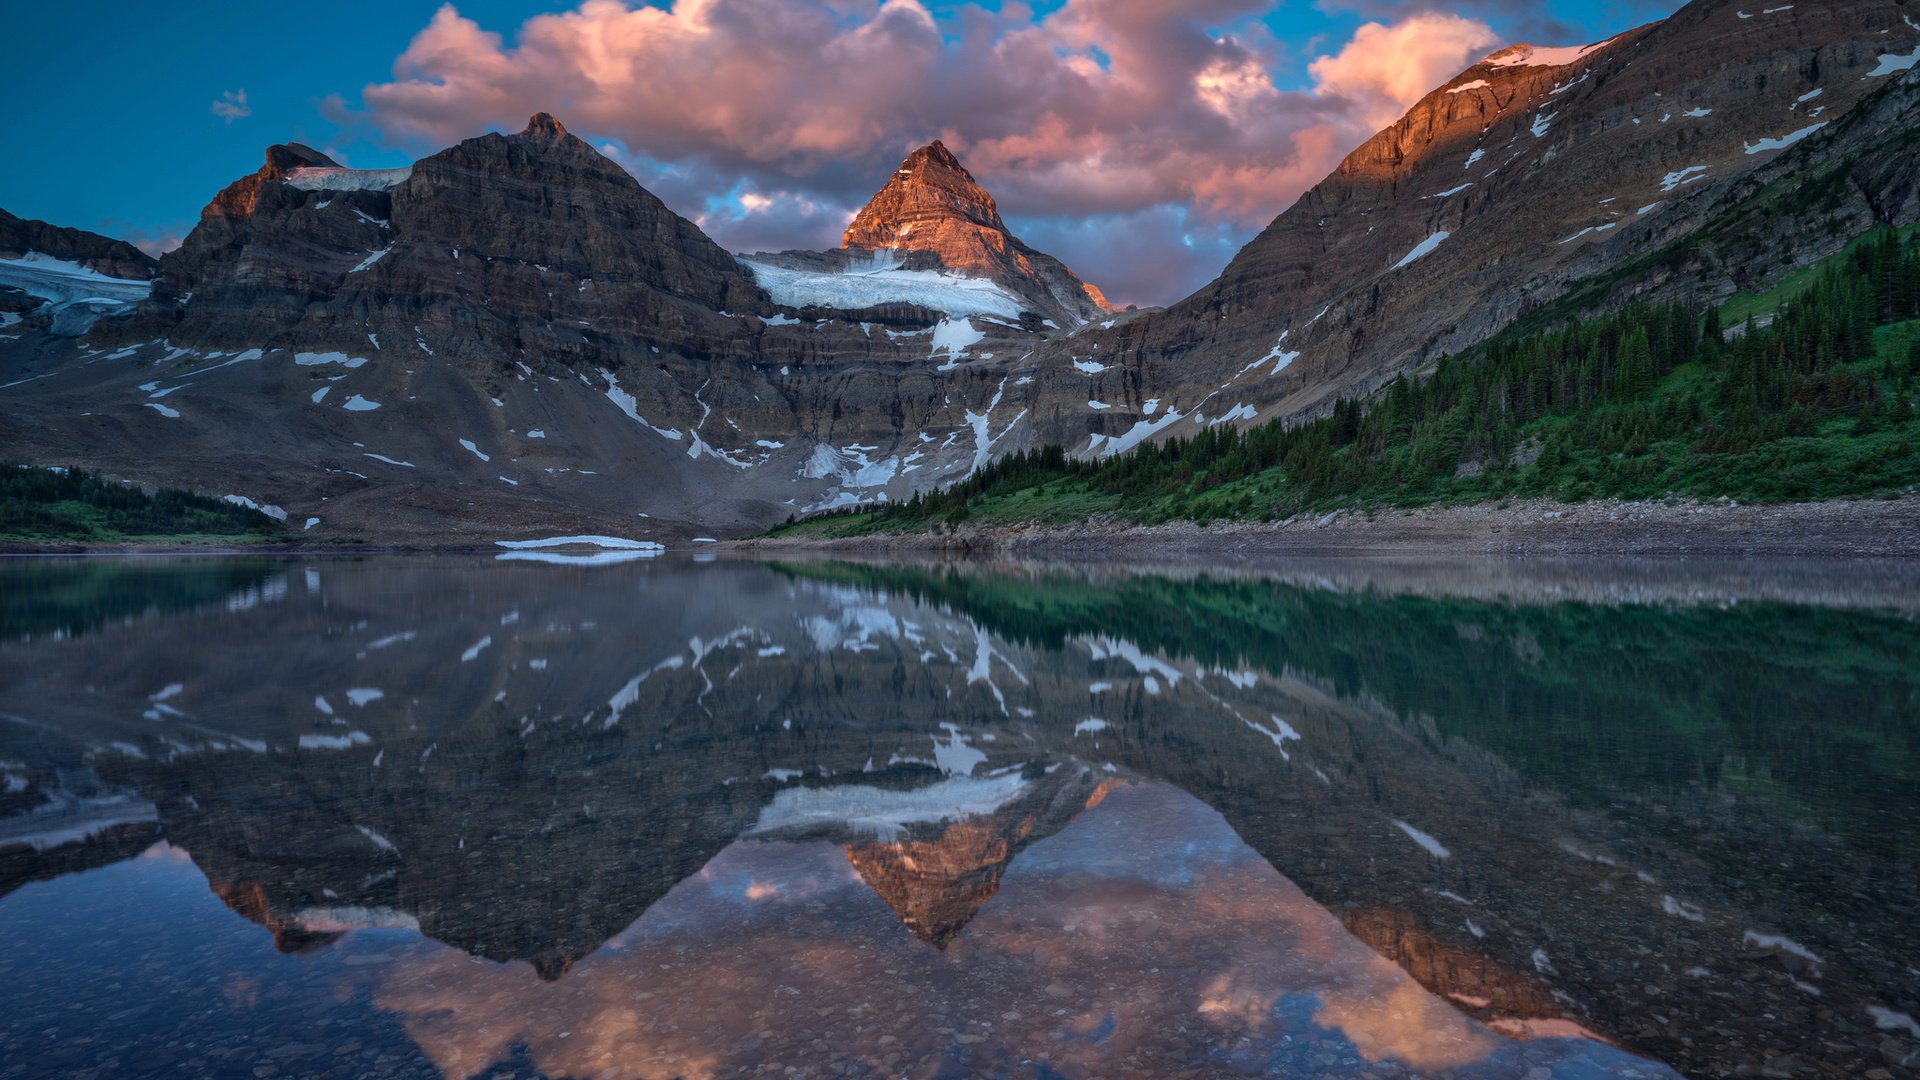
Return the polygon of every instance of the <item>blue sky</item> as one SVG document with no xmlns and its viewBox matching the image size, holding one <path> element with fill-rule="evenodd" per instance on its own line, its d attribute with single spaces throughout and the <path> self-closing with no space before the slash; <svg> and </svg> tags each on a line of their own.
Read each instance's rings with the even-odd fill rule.
<svg viewBox="0 0 1920 1080">
<path fill-rule="evenodd" d="M 986 167 L 982 180 L 993 187 L 995 150 L 1019 132 L 972 130 L 976 118 L 943 115 L 923 102 L 908 119 L 889 117 L 871 143 L 845 149 L 845 169 L 812 156 L 764 150 L 765 139 L 702 147 L 680 133 L 668 152 L 656 154 L 657 129 L 591 119 L 619 113 L 578 103 L 572 90 L 547 103 L 537 77 L 489 110 L 439 117 L 412 103 L 369 109 L 366 87 L 401 82 L 395 63 L 434 18 L 439 2 L 351 3 L 326 7 L 274 4 L 244 7 L 188 1 L 162 4 L 33 4 L 9 13 L 10 62 L 0 67 L 0 96 L 32 124 L 16 128 L 7 168 L 0 170 L 0 207 L 22 215 L 161 245 L 184 234 L 215 190 L 255 168 L 269 143 L 300 140 L 363 168 L 402 164 L 464 134 L 511 126 L 536 108 L 553 108 L 581 135 L 624 155 L 623 161 L 679 211 L 692 215 L 743 192 L 768 191 L 770 216 L 789 208 L 816 217 L 798 232 L 721 213 L 708 226 L 729 246 L 831 238 L 831 228 L 912 139 L 958 130 Z M 1275 89 L 1312 95 L 1310 60 L 1337 52 L 1361 24 L 1438 10 L 1482 21 L 1503 40 L 1594 40 L 1667 13 L 1671 2 L 1529 3 L 1501 0 L 1441 5 L 1383 0 L 1325 0 L 1258 5 L 1254 0 L 1196 0 L 1188 10 L 1226 10 L 1235 16 L 1211 31 L 1257 53 Z M 1209 250 L 1179 276 L 1179 288 L 1226 255 L 1299 191 L 1278 183 L 1271 205 L 1196 212 L 1174 188 L 1140 193 L 1132 202 L 1100 203 L 1089 216 L 1068 213 L 1076 193 L 1066 178 L 1044 193 L 1021 184 L 1028 165 L 1001 178 L 1010 223 L 1067 244 L 1100 231 L 1105 212 L 1154 225 L 1192 250 L 1196 228 Z M 577 4 L 512 0 L 460 0 L 458 14 L 505 39 L 501 50 L 511 53 L 528 18 L 573 10 Z M 975 4 L 928 2 L 952 61 L 962 70 L 991 34 L 969 30 L 968 16 L 1003 10 L 999 0 Z M 849 28 L 874 19 L 873 6 L 854 0 L 793 0 L 789 7 L 828 8 Z M 999 17 L 1046 22 L 1067 0 L 1045 0 Z M 1126 17 L 1175 0 L 1090 0 Z M 245 90 L 245 115 L 217 116 L 212 104 Z M 1090 44 L 1085 51 L 1104 65 L 1107 54 Z M 1356 127 L 1339 137 L 1353 143 L 1365 135 Z M 1168 24 L 1142 19 L 1140 34 Z"/>
</svg>

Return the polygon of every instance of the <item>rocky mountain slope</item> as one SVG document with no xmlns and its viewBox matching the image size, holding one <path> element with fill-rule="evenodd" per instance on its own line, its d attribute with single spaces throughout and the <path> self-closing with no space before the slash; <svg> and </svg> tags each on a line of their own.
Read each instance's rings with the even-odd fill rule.
<svg viewBox="0 0 1920 1080">
<path fill-rule="evenodd" d="M 397 170 L 349 170 L 302 145 L 272 147 L 262 168 L 221 191 L 151 287 L 93 276 L 33 286 L 76 311 L 0 329 L 0 446 L 21 461 L 69 462 L 270 505 L 316 537 L 456 542 L 565 530 L 665 539 L 750 532 L 795 514 L 914 493 L 951 482 L 999 454 L 1048 442 L 1094 457 L 1214 425 L 1310 414 L 1563 302 L 1613 303 L 1640 295 L 1710 297 L 1773 281 L 1876 224 L 1909 224 L 1920 212 L 1911 140 L 1920 129 L 1920 19 L 1890 0 L 1744 9 L 1730 0 L 1697 0 L 1668 19 L 1587 47 L 1503 49 L 1435 90 L 1279 217 L 1208 287 L 1166 310 L 1114 313 L 1095 289 L 1011 235 L 991 198 L 939 142 L 913 153 L 850 226 L 841 250 L 733 257 L 546 114 L 517 134 L 481 136 Z"/>
<path fill-rule="evenodd" d="M 77 344 L 25 333 L 7 345 L 5 443 L 24 461 L 85 461 L 124 475 L 243 496 L 311 526 L 315 535 L 449 540 L 559 530 L 667 537 L 752 530 L 809 508 L 904 492 L 963 475 L 994 452 L 1009 423 L 994 416 L 1010 380 L 1000 366 L 960 370 L 958 359 L 1032 352 L 1046 319 L 986 279 L 924 272 L 962 291 L 991 292 L 1009 301 L 1003 310 L 939 309 L 951 296 L 879 293 L 854 310 L 777 305 L 745 266 L 544 113 L 518 134 L 473 139 L 399 170 L 346 170 L 303 146 L 272 147 L 262 168 L 217 195 L 182 248 L 166 256 L 151 295 Z"/>
<path fill-rule="evenodd" d="M 944 278 L 990 282 L 1006 297 L 1000 314 L 1034 313 L 1058 328 L 1076 327 L 1117 310 L 1096 287 L 1081 280 L 1061 262 L 1024 244 L 1005 226 L 994 200 L 939 140 L 912 152 L 846 229 L 840 250 L 821 254 L 799 252 L 753 255 L 749 264 L 771 292 L 793 291 L 796 300 L 828 301 L 837 294 L 833 283 L 778 271 L 808 271 L 844 274 L 850 267 L 873 273 L 935 274 Z"/>
<path fill-rule="evenodd" d="M 72 262 L 91 272 L 105 276 L 138 280 L 154 277 L 157 272 L 157 261 L 129 243 L 86 231 L 52 225 L 43 221 L 23 219 L 0 209 L 0 260 L 20 260 L 35 252 L 48 258 Z"/>
<path fill-rule="evenodd" d="M 1904 4 L 1875 0 L 1746 8 L 1725 0 L 1697 0 L 1667 19 L 1582 48 L 1513 47 L 1496 53 L 1423 98 L 1399 121 L 1370 140 L 1242 250 L 1216 281 L 1167 310 L 1083 333 L 1042 359 L 1042 392 L 1063 403 L 1085 394 L 1115 407 L 1092 415 L 1036 410 L 1041 439 L 1101 453 L 1150 423 L 1172 425 L 1175 411 L 1204 423 L 1310 413 L 1476 343 L 1587 279 L 1701 229 L 1763 167 L 1777 176 L 1807 170 L 1835 155 L 1834 128 L 1864 99 L 1906 91 L 1920 46 L 1920 21 Z M 1866 225 L 1911 223 L 1914 159 L 1897 155 L 1860 184 L 1864 212 L 1828 227 L 1826 213 L 1804 208 L 1792 216 L 1810 226 L 1803 247 L 1753 250 L 1685 283 L 1695 296 L 1718 296 L 1830 253 Z"/>
</svg>

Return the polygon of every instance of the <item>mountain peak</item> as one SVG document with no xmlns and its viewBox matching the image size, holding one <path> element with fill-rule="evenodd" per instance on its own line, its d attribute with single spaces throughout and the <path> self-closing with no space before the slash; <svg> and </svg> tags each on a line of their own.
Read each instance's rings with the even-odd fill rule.
<svg viewBox="0 0 1920 1080">
<path fill-rule="evenodd" d="M 558 140 L 565 137 L 568 133 L 567 129 L 551 114 L 543 111 L 535 114 L 530 118 L 526 127 L 522 132 L 523 136 L 545 138 L 551 140 Z"/>
<path fill-rule="evenodd" d="M 937 139 L 907 155 L 895 173 L 858 214 L 843 236 L 843 247 L 858 247 L 872 250 L 893 249 L 932 250 L 913 241 L 914 232 L 944 223 L 964 223 L 998 232 L 1007 232 L 992 196 L 979 185 L 944 143 Z"/>
<path fill-rule="evenodd" d="M 339 169 L 341 165 L 325 154 L 299 142 L 271 145 L 265 150 L 263 166 L 254 173 L 237 180 L 221 191 L 202 211 L 202 219 L 222 218 L 233 220 L 250 218 L 254 213 L 261 184 L 272 181 L 284 181 L 298 168 L 316 167 Z"/>
<path fill-rule="evenodd" d="M 990 278 L 1037 302 L 1043 314 L 1077 323 L 1112 309 L 1098 290 L 1084 284 L 1058 261 L 1023 244 L 1004 224 L 993 196 L 982 187 L 941 140 L 936 139 L 909 154 L 886 183 L 860 211 L 843 235 L 842 248 L 922 252 L 934 255 L 943 269 Z"/>
</svg>

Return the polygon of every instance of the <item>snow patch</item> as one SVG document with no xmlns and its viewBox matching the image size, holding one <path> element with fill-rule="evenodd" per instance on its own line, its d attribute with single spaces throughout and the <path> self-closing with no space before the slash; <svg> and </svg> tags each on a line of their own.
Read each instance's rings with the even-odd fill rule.
<svg viewBox="0 0 1920 1080">
<path fill-rule="evenodd" d="M 1785 136 L 1764 138 L 1758 143 L 1745 144 L 1745 153 L 1750 155 L 1787 148 L 1812 135 L 1826 126 L 1827 122 L 1823 121 L 1798 130 Z"/>
<path fill-rule="evenodd" d="M 1864 75 L 1864 79 L 1880 79 L 1901 71 L 1911 71 L 1915 63 L 1920 63 L 1920 48 L 1916 48 L 1911 56 L 1902 56 L 1896 52 L 1881 52 L 1879 65 Z"/>
<path fill-rule="evenodd" d="M 301 749 L 310 750 L 346 750 L 358 745 L 365 745 L 371 743 L 371 738 L 366 733 L 355 730 L 342 735 L 306 734 L 299 737 L 298 744 Z"/>
<path fill-rule="evenodd" d="M 1392 823 L 1417 844 L 1436 858 L 1445 859 L 1450 857 L 1450 851 L 1432 836 L 1401 820 L 1396 820 Z"/>
<path fill-rule="evenodd" d="M 1420 243 L 1394 265 L 1390 270 L 1397 270 L 1405 267 L 1432 253 L 1452 234 L 1448 231 L 1438 231 Z"/>
</svg>

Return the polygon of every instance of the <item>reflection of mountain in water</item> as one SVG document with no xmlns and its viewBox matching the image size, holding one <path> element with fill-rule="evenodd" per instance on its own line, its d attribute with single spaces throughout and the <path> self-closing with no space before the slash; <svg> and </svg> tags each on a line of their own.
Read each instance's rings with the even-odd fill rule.
<svg viewBox="0 0 1920 1080">
<path fill-rule="evenodd" d="M 902 571 L 865 567 L 649 566 L 606 572 L 385 562 L 286 568 L 247 610 L 202 609 L 85 639 L 0 647 L 0 711 L 33 719 L 113 783 L 135 786 L 229 904 L 296 950 L 362 925 L 409 927 L 483 958 L 526 961 L 547 980 L 573 969 L 742 835 L 830 841 L 916 938 L 943 948 L 963 939 L 1031 845 L 1063 828 L 1111 773 L 1172 782 L 1220 811 L 1236 833 L 1368 945 L 1462 1008 L 1515 1034 L 1584 1028 L 1700 1068 L 1791 1052 L 1851 1070 L 1878 1051 L 1818 1016 L 1866 1017 L 1865 1005 L 1913 998 L 1897 959 L 1920 951 L 1900 908 L 1917 894 L 1909 829 L 1863 836 L 1865 821 L 1914 821 L 1912 709 L 1920 630 L 1903 620 L 1821 611 L 1533 607 L 1372 596 L 1249 582 Z M 24 760 L 13 774 L 38 788 L 52 773 Z"/>
</svg>

